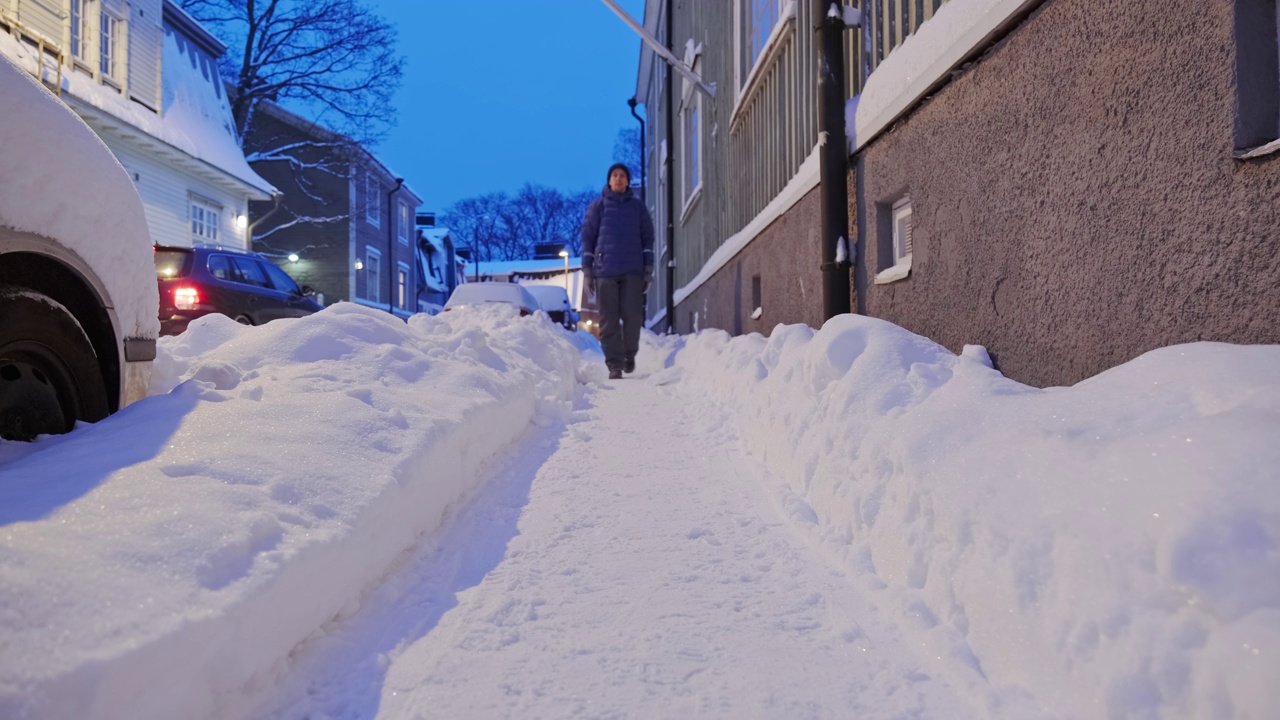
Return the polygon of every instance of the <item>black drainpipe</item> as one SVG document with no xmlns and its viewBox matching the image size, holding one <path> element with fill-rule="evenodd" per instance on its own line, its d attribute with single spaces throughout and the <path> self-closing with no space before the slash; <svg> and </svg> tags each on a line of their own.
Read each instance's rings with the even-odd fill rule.
<svg viewBox="0 0 1280 720">
<path fill-rule="evenodd" d="M 392 206 L 393 197 L 400 189 L 404 183 L 404 178 L 396 178 L 396 185 L 387 195 L 389 239 L 388 252 L 388 285 L 389 289 L 388 302 L 388 312 L 394 315 L 395 290 L 395 284 L 398 277 L 398 267 L 394 254 L 397 228 L 395 226 L 397 217 L 397 213 L 393 211 Z"/>
<path fill-rule="evenodd" d="M 816 29 L 819 49 L 818 96 L 818 110 L 820 146 L 821 262 L 820 266 L 823 276 L 823 319 L 827 320 L 839 314 L 851 312 L 850 296 L 847 152 L 844 87 L 843 36 L 845 25 L 842 16 L 829 14 L 827 10 L 832 6 L 831 0 L 815 0 L 813 4 L 818 22 Z M 837 248 L 843 241 L 845 248 L 845 257 L 837 261 Z"/>
<path fill-rule="evenodd" d="M 645 120 L 637 114 L 636 110 L 637 102 L 636 98 L 632 96 L 627 102 L 633 117 L 639 122 L 640 128 L 640 159 L 639 166 L 641 177 L 641 195 L 642 205 L 646 200 L 646 183 L 645 170 L 646 166 L 645 157 Z"/>
<path fill-rule="evenodd" d="M 665 95 L 666 113 L 666 128 L 665 137 L 667 144 L 665 164 L 667 219 L 665 232 L 668 257 L 666 278 L 667 331 L 672 334 L 676 333 L 674 291 L 675 270 L 674 221 L 674 202 L 673 153 L 672 142 L 674 137 L 673 78 L 673 70 L 669 64 L 663 63 L 666 67 Z M 665 10 L 665 20 L 666 42 L 668 50 L 674 51 L 673 43 L 672 2 L 667 0 Z"/>
</svg>

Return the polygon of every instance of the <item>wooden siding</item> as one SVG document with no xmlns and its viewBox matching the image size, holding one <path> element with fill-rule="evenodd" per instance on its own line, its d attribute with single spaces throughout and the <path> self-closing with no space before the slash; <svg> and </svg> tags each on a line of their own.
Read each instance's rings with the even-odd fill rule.
<svg viewBox="0 0 1280 720">
<path fill-rule="evenodd" d="M 160 0 L 131 0 L 128 31 L 128 55 L 127 60 L 129 93 L 131 97 L 152 110 L 160 109 L 161 81 L 161 50 L 163 45 L 162 4 Z"/>
<path fill-rule="evenodd" d="M 61 0 L 0 0 L 0 16 L 9 21 L 16 21 L 25 32 L 38 35 L 41 39 L 61 50 L 66 39 L 64 28 L 68 14 L 63 10 Z"/>
<path fill-rule="evenodd" d="M 247 212 L 244 197 L 234 195 L 181 171 L 171 164 L 139 153 L 113 140 L 108 140 L 108 146 L 134 181 L 142 200 L 153 244 L 187 246 L 191 244 L 189 221 L 189 199 L 193 194 L 222 207 L 218 231 L 221 244 L 239 248 L 245 247 L 244 231 L 235 226 L 235 215 Z"/>
</svg>

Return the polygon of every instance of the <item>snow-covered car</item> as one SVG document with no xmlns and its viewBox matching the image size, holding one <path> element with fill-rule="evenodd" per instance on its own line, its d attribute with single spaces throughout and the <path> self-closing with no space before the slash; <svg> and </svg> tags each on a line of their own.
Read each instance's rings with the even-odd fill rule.
<svg viewBox="0 0 1280 720">
<path fill-rule="evenodd" d="M 0 55 L 0 135 L 5 145 L 0 154 L 0 365 L 0 438 L 19 441 L 72 429 L 77 421 L 96 421 L 147 395 L 159 328 L 158 303 L 150 237 L 142 203 L 130 176 L 92 130 L 37 80 Z"/>
<path fill-rule="evenodd" d="M 553 322 L 570 330 L 576 330 L 577 314 L 573 309 L 567 292 L 563 287 L 552 285 L 526 285 L 525 287 L 538 302 L 540 309 L 547 313 Z"/>
<path fill-rule="evenodd" d="M 460 284 L 450 296 L 444 307 L 445 312 L 463 307 L 495 303 L 508 304 L 517 308 L 521 316 L 531 315 L 540 308 L 539 303 L 525 287 L 514 283 L 482 282 Z"/>
</svg>

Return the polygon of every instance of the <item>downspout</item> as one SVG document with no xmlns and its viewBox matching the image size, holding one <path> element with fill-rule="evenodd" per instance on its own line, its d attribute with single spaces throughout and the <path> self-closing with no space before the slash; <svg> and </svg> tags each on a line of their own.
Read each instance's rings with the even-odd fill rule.
<svg viewBox="0 0 1280 720">
<path fill-rule="evenodd" d="M 674 135 L 674 120 L 673 66 L 667 63 L 665 86 L 666 124 L 665 138 L 666 148 L 664 164 L 664 173 L 666 181 L 666 243 L 668 259 L 666 273 L 667 330 L 670 335 L 676 333 L 674 291 L 676 262 L 675 256 L 674 209 L 673 153 L 671 146 Z M 673 34 L 672 9 L 672 0 L 667 0 L 665 10 L 665 28 L 667 44 L 671 45 Z"/>
<path fill-rule="evenodd" d="M 823 321 L 851 311 L 848 203 L 848 159 L 845 114 L 843 45 L 844 19 L 830 0 L 814 0 L 818 46 L 818 109 L 819 129 L 821 242 L 822 252 L 820 263 L 823 279 Z"/>
<path fill-rule="evenodd" d="M 394 253 L 397 229 L 395 225 L 396 215 L 391 206 L 394 195 L 400 190 L 404 182 L 404 178 L 396 178 L 396 185 L 387 195 L 389 241 L 388 248 L 388 311 L 394 316 L 395 283 L 398 273 L 398 266 L 396 262 Z"/>
<path fill-rule="evenodd" d="M 273 208 L 253 222 L 248 224 L 246 228 L 246 243 L 248 248 L 252 251 L 252 234 L 254 229 L 260 224 L 271 217 L 274 213 L 278 211 L 281 205 L 283 194 L 278 191 L 272 194 L 273 203 Z"/>
<path fill-rule="evenodd" d="M 639 162 L 641 177 L 641 196 L 642 204 L 644 204 L 646 199 L 646 185 L 645 138 L 645 121 L 636 111 L 637 101 L 635 97 L 631 97 L 627 102 L 633 117 L 639 122 L 640 128 L 640 162 Z"/>
</svg>

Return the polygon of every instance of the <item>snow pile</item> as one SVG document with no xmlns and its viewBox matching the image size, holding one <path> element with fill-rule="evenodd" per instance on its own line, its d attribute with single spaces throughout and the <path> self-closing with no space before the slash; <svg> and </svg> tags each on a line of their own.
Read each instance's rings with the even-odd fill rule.
<svg viewBox="0 0 1280 720">
<path fill-rule="evenodd" d="M 182 336 L 162 339 L 150 397 L 101 423 L 35 442 L 0 466 L 0 718 L 159 718 L 244 715 L 237 703 L 274 679 L 300 642 L 358 608 L 364 593 L 420 535 L 437 529 L 448 507 L 473 491 L 485 462 L 535 425 L 561 423 L 571 410 L 579 372 L 593 373 L 567 335 L 540 315 L 519 319 L 512 308 L 495 306 L 401 320 L 354 304 L 340 303 L 310 317 L 245 328 L 218 314 L 197 320 Z"/>
<path fill-rule="evenodd" d="M 158 306 L 150 237 L 139 193 L 120 163 L 91 129 L 29 74 L 15 65 L 0 52 L 0 97 L 5 98 L 5 109 L 0 115 L 0 134 L 5 138 L 5 150 L 0 153 L 0 177 L 4 178 L 4 190 L 0 195 L 0 226 L 56 240 L 83 260 L 105 286 L 126 337 L 155 338 L 159 331 Z M 0 43 L 21 48 L 23 44 L 0 32 Z"/>
<path fill-rule="evenodd" d="M 1137 717 L 1256 718 L 1272 716 L 1280 701 L 1280 454 L 1280 347 L 1198 343 L 1157 350 L 1070 388 L 1034 389 L 1009 380 L 991 368 L 985 349 L 971 346 L 960 356 L 889 323 L 842 315 L 816 331 L 804 326 L 778 326 L 770 338 L 710 332 L 682 339 L 647 337 L 640 365 L 659 370 L 653 381 L 712 396 L 739 422 L 745 447 L 791 487 L 781 503 L 797 520 L 814 523 L 821 536 L 897 613 L 944 675 L 964 679 L 998 717 Z"/>
</svg>

